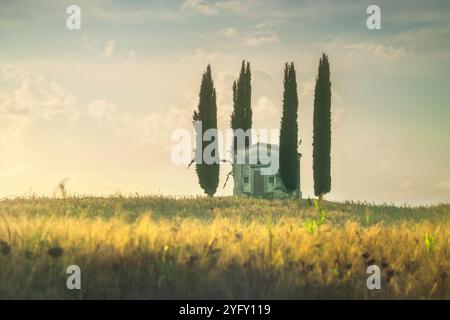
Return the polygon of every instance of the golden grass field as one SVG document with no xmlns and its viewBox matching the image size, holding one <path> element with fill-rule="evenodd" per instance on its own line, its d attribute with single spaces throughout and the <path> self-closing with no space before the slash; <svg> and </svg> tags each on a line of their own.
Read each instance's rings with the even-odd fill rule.
<svg viewBox="0 0 450 320">
<path fill-rule="evenodd" d="M 137 196 L 100 198 L 67 196 L 63 198 L 21 198 L 0 200 L 0 299 L 41 299 L 246 299 L 450 299 L 450 280 L 448 274 L 450 267 L 450 205 L 411 208 L 382 205 L 378 206 L 360 203 L 323 203 L 318 211 L 309 200 L 271 200 L 240 198 L 188 198 L 178 199 L 154 196 L 142 197 Z M 66 267 L 74 263 L 81 268 L 82 290 L 71 290 L 66 289 Z M 381 290 L 368 290 L 366 267 L 371 264 L 379 265 L 382 271 Z"/>
</svg>

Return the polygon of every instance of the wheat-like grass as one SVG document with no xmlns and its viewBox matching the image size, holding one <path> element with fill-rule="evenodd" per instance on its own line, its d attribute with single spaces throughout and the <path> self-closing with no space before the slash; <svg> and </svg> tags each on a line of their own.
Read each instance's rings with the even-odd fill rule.
<svg viewBox="0 0 450 320">
<path fill-rule="evenodd" d="M 293 200 L 273 201 L 253 199 L 172 199 L 157 197 L 127 198 L 22 199 L 0 201 L 0 208 L 3 218 L 0 223 L 0 298 L 55 298 L 59 299 L 100 298 L 154 298 L 212 298 L 279 299 L 350 298 L 376 299 L 381 298 L 450 298 L 448 271 L 450 267 L 449 236 L 449 209 L 447 205 L 425 208 L 398 208 L 390 206 L 372 206 L 365 204 L 326 204 L 328 211 L 327 218 L 314 234 L 304 227 L 305 218 L 315 218 L 315 211 L 305 203 Z M 70 291 L 65 287 L 66 267 L 72 264 L 80 265 L 82 273 L 82 291 Z M 366 286 L 366 267 L 371 264 L 378 264 L 382 270 L 382 290 L 369 291 Z M 374 222 L 367 226 L 366 210 L 373 212 Z M 424 243 L 427 235 L 435 240 L 432 244 Z M 272 217 L 268 224 L 268 214 Z"/>
</svg>

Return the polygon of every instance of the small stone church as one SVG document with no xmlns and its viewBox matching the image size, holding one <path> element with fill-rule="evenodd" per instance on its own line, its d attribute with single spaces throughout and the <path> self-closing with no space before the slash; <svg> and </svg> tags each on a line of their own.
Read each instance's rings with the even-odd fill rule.
<svg viewBox="0 0 450 320">
<path fill-rule="evenodd" d="M 236 153 L 245 156 L 245 164 L 238 163 L 233 165 L 233 173 L 234 185 L 233 194 L 238 196 L 243 195 L 273 198 L 280 198 L 287 197 L 288 193 L 286 192 L 281 178 L 278 171 L 272 174 L 268 174 L 268 169 L 271 165 L 271 162 L 261 161 L 260 156 L 262 154 L 266 155 L 272 159 L 277 158 L 277 166 L 278 168 L 279 151 L 279 146 L 274 144 L 258 143 L 237 150 Z M 296 196 L 301 197 L 300 187 L 296 192 Z M 299 152 L 299 166 L 301 155 Z M 267 171 L 263 169 L 267 167 Z M 252 161 L 248 159 L 255 159 Z"/>
</svg>

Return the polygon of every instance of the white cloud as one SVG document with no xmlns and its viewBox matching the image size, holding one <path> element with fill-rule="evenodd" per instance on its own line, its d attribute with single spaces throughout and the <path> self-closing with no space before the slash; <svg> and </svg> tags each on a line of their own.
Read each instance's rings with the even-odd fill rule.
<svg viewBox="0 0 450 320">
<path fill-rule="evenodd" d="M 182 3 L 181 7 L 181 11 L 189 11 L 198 13 L 209 16 L 217 15 L 219 11 L 218 10 L 214 5 L 209 3 L 208 1 L 202 0 L 186 0 Z"/>
<path fill-rule="evenodd" d="M 93 4 L 92 4 L 86 9 L 86 13 L 91 19 L 109 22 L 115 24 L 119 23 L 132 24 L 139 24 L 156 21 L 177 21 L 181 16 L 180 12 L 169 7 L 165 8 L 147 8 L 143 7 L 133 8 L 129 7 L 129 8 L 109 2 L 108 4 L 102 4 L 101 8 Z"/>
<path fill-rule="evenodd" d="M 218 35 L 226 38 L 231 39 L 242 41 L 244 45 L 249 46 L 259 46 L 265 44 L 276 43 L 280 41 L 278 37 L 275 32 L 261 30 L 245 33 L 239 32 L 236 28 L 232 27 L 228 27 L 218 31 Z"/>
<path fill-rule="evenodd" d="M 201 48 L 197 48 L 194 53 L 195 54 L 191 55 L 184 56 L 179 59 L 181 63 L 190 62 L 212 62 L 216 62 L 220 60 L 223 61 L 229 61 L 231 57 L 222 53 L 218 52 L 208 52 Z"/>
<path fill-rule="evenodd" d="M 63 116 L 71 121 L 75 120 L 79 117 L 79 113 L 75 107 L 75 98 L 69 93 L 59 83 L 52 81 L 47 81 L 44 76 L 32 73 L 16 67 L 8 65 L 3 68 L 3 75 L 5 79 L 10 81 L 16 85 L 16 89 L 0 91 L 0 109 L 3 114 L 13 114 L 32 119 L 39 118 L 50 120 L 58 116 Z"/>
<path fill-rule="evenodd" d="M 278 115 L 278 110 L 272 101 L 266 96 L 261 96 L 258 100 L 255 109 L 256 112 L 270 117 Z"/>
<path fill-rule="evenodd" d="M 167 142 L 170 137 L 172 130 L 179 128 L 188 128 L 192 127 L 191 121 L 192 117 L 191 113 L 192 111 L 185 108 L 179 108 L 174 106 L 164 107 L 159 107 L 143 115 L 124 113 L 118 108 L 115 103 L 104 99 L 96 99 L 89 104 L 88 109 L 88 116 L 100 126 L 104 130 L 109 130 L 113 135 L 129 139 L 134 147 L 146 147 L 150 145 L 157 145 L 161 147 L 168 147 Z M 177 122 L 173 121 L 177 118 Z"/>
<path fill-rule="evenodd" d="M 276 34 L 272 32 L 256 32 L 248 34 L 247 34 L 245 38 L 245 44 L 249 46 L 258 46 L 264 44 L 276 43 L 280 41 L 279 40 Z"/>
<path fill-rule="evenodd" d="M 88 114 L 91 118 L 99 120 L 103 120 L 111 117 L 112 116 L 114 111 L 115 111 L 115 107 L 114 103 L 109 102 L 105 99 L 98 99 L 94 101 L 88 106 Z"/>
<path fill-rule="evenodd" d="M 7 111 L 9 109 L 12 102 L 12 100 L 8 93 L 8 92 L 3 91 L 1 92 L 0 93 L 0 113 Z"/>
<path fill-rule="evenodd" d="M 229 27 L 223 29 L 218 32 L 218 35 L 228 38 L 233 39 L 239 39 L 241 36 L 239 31 L 233 27 Z"/>
<path fill-rule="evenodd" d="M 166 148 L 172 147 L 166 143 L 170 137 L 173 130 L 180 128 L 192 128 L 192 110 L 181 108 L 174 106 L 170 106 L 168 107 L 161 107 L 151 111 L 142 117 L 137 117 L 131 120 L 132 125 L 127 133 L 137 137 L 141 147 L 145 147 L 151 145 L 157 145 Z M 175 123 L 172 119 L 178 119 Z"/>
<path fill-rule="evenodd" d="M 217 8 L 222 9 L 236 13 L 244 12 L 245 8 L 242 1 L 221 1 L 219 2 L 215 2 L 215 4 L 214 4 Z"/>
<path fill-rule="evenodd" d="M 110 57 L 114 55 L 116 44 L 115 40 L 110 39 L 106 41 L 106 43 L 101 40 L 100 39 L 91 37 L 87 35 L 83 35 L 81 38 L 81 42 L 83 46 L 89 53 L 93 55 L 101 58 L 106 57 Z"/>
<path fill-rule="evenodd" d="M 275 27 L 280 25 L 282 20 L 280 19 L 272 19 L 265 21 L 254 26 L 255 29 L 264 29 L 270 27 Z"/>
<path fill-rule="evenodd" d="M 376 57 L 383 58 L 383 59 L 392 60 L 403 57 L 407 56 L 408 54 L 407 50 L 403 47 L 395 47 L 391 45 L 386 45 L 369 42 L 360 42 L 362 43 L 357 43 L 343 46 L 349 50 L 348 55 L 351 56 L 358 52 L 368 53 Z"/>
<path fill-rule="evenodd" d="M 238 1 L 231 0 L 227 1 L 219 1 L 213 2 L 215 1 L 199 0 L 185 0 L 181 6 L 181 10 L 187 12 L 191 12 L 200 14 L 208 16 L 214 16 L 220 14 L 221 11 L 226 11 L 236 13 L 241 13 L 245 11 L 245 7 L 242 2 Z"/>
<path fill-rule="evenodd" d="M 8 85 L 9 89 L 0 91 L 0 166 L 3 168 L 1 176 L 12 176 L 26 171 L 32 166 L 27 158 L 27 149 L 25 146 L 24 136 L 31 130 L 35 122 L 40 120 L 47 121 L 59 121 L 64 120 L 68 123 L 72 123 L 78 119 L 80 114 L 75 105 L 75 99 L 66 89 L 56 82 L 47 80 L 44 76 L 10 65 L 3 67 L 1 75 Z"/>
</svg>

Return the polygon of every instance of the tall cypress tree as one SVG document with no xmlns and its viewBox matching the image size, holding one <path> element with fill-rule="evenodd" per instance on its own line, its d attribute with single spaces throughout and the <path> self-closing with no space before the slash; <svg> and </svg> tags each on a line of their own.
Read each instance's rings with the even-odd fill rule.
<svg viewBox="0 0 450 320">
<path fill-rule="evenodd" d="M 324 194 L 330 192 L 331 188 L 331 128 L 331 93 L 330 70 L 328 56 L 323 53 L 319 63 L 318 74 L 316 81 L 314 103 L 313 130 L 313 165 L 314 187 L 315 195 L 322 199 Z"/>
<path fill-rule="evenodd" d="M 231 127 L 233 130 L 240 129 L 246 131 L 252 127 L 252 120 L 251 97 L 251 76 L 250 63 L 243 60 L 240 73 L 238 80 L 233 82 L 233 111 L 231 115 Z M 245 146 L 249 146 L 252 142 L 246 139 Z M 234 151 L 237 148 L 236 137 L 233 144 L 234 146 Z"/>
<path fill-rule="evenodd" d="M 245 75 L 244 79 L 245 79 L 243 87 L 244 95 L 243 93 L 244 99 L 243 97 L 244 103 L 244 116 L 243 127 L 244 131 L 252 128 L 252 117 L 251 96 L 251 75 L 250 64 L 248 61 L 246 65 Z"/>
<path fill-rule="evenodd" d="M 279 155 L 279 172 L 285 188 L 287 191 L 291 192 L 298 190 L 299 184 L 299 160 L 297 146 L 298 148 L 298 126 L 297 122 L 298 108 L 298 102 L 296 74 L 293 62 L 290 64 L 286 63 L 284 73 L 284 84 L 283 107 L 280 132 Z"/>
<path fill-rule="evenodd" d="M 206 71 L 203 75 L 199 96 L 199 100 L 198 111 L 194 111 L 193 120 L 202 122 L 202 128 L 201 132 L 196 132 L 203 137 L 206 130 L 211 129 L 217 129 L 217 115 L 216 92 L 212 78 L 211 69 L 209 64 Z M 211 164 L 205 163 L 205 159 L 203 157 L 203 152 L 207 146 L 213 146 L 212 156 L 217 160 L 219 160 L 217 135 L 212 141 L 202 141 L 205 139 L 201 139 L 200 146 L 197 142 L 196 149 L 201 148 L 202 159 L 201 163 L 196 162 L 196 170 L 199 180 L 199 184 L 206 194 L 212 197 L 215 193 L 217 189 L 219 181 L 219 161 L 216 161 Z"/>
</svg>

